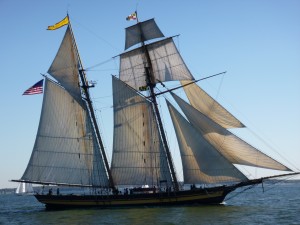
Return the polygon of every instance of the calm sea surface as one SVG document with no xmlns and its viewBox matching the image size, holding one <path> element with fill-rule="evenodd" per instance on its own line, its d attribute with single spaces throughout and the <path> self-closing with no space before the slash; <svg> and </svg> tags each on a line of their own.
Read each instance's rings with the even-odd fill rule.
<svg viewBox="0 0 300 225">
<path fill-rule="evenodd" d="M 47 211 L 43 205 L 36 201 L 33 196 L 18 196 L 11 194 L 0 195 L 0 224 L 132 224 L 223 224 L 240 224 L 244 225 L 249 224 L 282 224 L 287 225 L 296 224 L 300 225 L 300 181 L 292 182 L 277 184 L 274 186 L 264 185 L 265 192 L 264 193 L 261 186 L 256 187 L 233 197 L 241 191 L 237 191 L 229 195 L 224 205 L 210 206 L 176 207 L 135 208 L 129 209 L 82 209 L 55 211 Z"/>
</svg>

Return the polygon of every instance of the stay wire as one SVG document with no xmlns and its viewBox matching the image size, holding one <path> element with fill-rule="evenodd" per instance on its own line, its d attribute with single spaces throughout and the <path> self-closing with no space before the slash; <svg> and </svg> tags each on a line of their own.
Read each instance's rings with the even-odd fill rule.
<svg viewBox="0 0 300 225">
<path fill-rule="evenodd" d="M 99 66 L 103 65 L 113 60 L 113 58 L 110 58 L 102 62 L 96 64 L 87 68 L 85 68 L 85 71 L 91 71 L 91 69 L 92 69 Z"/>
<path fill-rule="evenodd" d="M 296 167 L 296 165 L 294 164 L 289 160 L 281 154 L 273 147 L 267 142 L 252 130 L 248 127 L 247 128 L 249 131 L 250 132 L 257 138 L 262 142 L 274 152 L 278 154 L 278 155 L 292 166 L 297 170 L 300 171 L 300 169 Z"/>
<path fill-rule="evenodd" d="M 72 17 L 72 20 L 87 31 L 91 34 L 93 34 L 95 37 L 104 42 L 117 52 L 120 52 L 120 50 L 115 47 L 115 46 L 108 41 L 102 37 L 100 36 L 92 30 L 82 24 Z"/>
</svg>

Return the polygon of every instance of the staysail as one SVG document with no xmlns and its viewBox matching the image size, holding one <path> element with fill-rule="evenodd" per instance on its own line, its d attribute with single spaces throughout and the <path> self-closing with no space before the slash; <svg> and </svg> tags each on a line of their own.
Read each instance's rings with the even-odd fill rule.
<svg viewBox="0 0 300 225">
<path fill-rule="evenodd" d="M 204 184 L 234 182 L 247 181 L 245 180 L 249 180 L 237 169 L 222 155 L 204 138 L 202 136 L 171 104 L 171 103 L 167 101 L 168 108 L 172 119 L 176 134 L 179 146 L 182 161 L 184 181 L 185 184 L 194 184 L 200 183 Z"/>
<path fill-rule="evenodd" d="M 232 163 L 237 164 L 271 169 L 278 170 L 287 171 L 291 171 L 290 169 L 273 159 L 263 153 L 236 136 L 218 124 L 213 121 L 193 107 L 180 98 L 176 94 L 172 93 L 173 97 L 184 113 L 189 121 L 204 137 L 207 141 L 213 145 L 215 149 L 219 151 L 224 157 Z"/>
<path fill-rule="evenodd" d="M 119 79 L 112 77 L 113 83 L 114 122 L 113 151 L 111 169 L 113 178 L 116 185 L 153 185 L 157 186 L 164 180 L 170 187 L 172 183 L 171 175 L 168 166 L 166 155 L 165 155 L 161 139 L 158 132 L 157 124 L 151 103 L 143 97 L 137 94 L 135 90 L 131 88 Z"/>
<path fill-rule="evenodd" d="M 210 96 L 202 89 L 197 85 L 195 84 L 196 83 L 187 85 L 191 81 L 180 81 L 183 86 L 184 86 L 184 90 L 186 94 L 191 105 L 196 109 L 214 121 L 220 125 L 225 128 L 235 128 L 246 127 L 230 113 L 214 99 Z"/>
</svg>

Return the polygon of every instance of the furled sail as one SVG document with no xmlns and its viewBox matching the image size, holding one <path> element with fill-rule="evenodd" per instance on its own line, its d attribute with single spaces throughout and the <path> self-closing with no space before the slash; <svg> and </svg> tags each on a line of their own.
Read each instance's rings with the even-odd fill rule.
<svg viewBox="0 0 300 225">
<path fill-rule="evenodd" d="M 172 38 L 168 38 L 145 46 L 148 50 L 152 66 L 154 79 L 155 83 L 167 81 L 178 80 L 192 80 L 194 79 L 184 62 L 174 43 Z M 143 87 L 147 86 L 146 79 L 145 67 L 147 67 L 145 56 L 145 47 L 141 47 L 125 53 L 120 55 L 120 79 L 127 84 L 137 90 L 139 90 Z"/>
<path fill-rule="evenodd" d="M 215 183 L 238 182 L 247 180 L 247 178 L 222 155 L 182 116 L 171 104 L 167 101 L 168 108 L 172 119 L 176 134 L 179 145 L 183 168 L 184 182 L 185 184 L 189 184 L 202 183 L 202 184 Z"/>
<path fill-rule="evenodd" d="M 79 86 L 79 74 L 78 76 L 79 63 L 76 51 L 73 44 L 73 39 L 71 31 L 69 25 L 66 32 L 59 49 L 56 56 L 51 65 L 48 71 L 48 73 L 54 77 L 73 97 L 76 101 L 81 102 L 81 92 Z"/>
<path fill-rule="evenodd" d="M 230 113 L 216 101 L 197 85 L 195 83 L 185 86 L 184 86 L 184 90 L 188 98 L 191 105 L 199 111 L 220 125 L 225 128 L 235 128 L 246 127 Z M 191 81 L 181 81 L 181 85 L 185 85 L 189 83 Z"/>
<path fill-rule="evenodd" d="M 167 182 L 170 187 L 171 185 L 171 176 L 161 139 L 159 135 L 156 121 L 152 106 L 150 102 L 136 93 L 137 92 L 117 78 L 113 77 L 113 92 L 114 114 L 114 127 L 113 150 L 111 170 L 114 181 L 116 185 L 155 185 L 157 186 L 163 181 Z"/>
<path fill-rule="evenodd" d="M 247 143 L 236 136 L 229 131 L 222 127 L 194 108 L 179 97 L 173 93 L 171 94 L 184 113 L 191 124 L 203 135 L 205 139 L 209 142 L 228 160 L 232 163 L 257 167 L 286 171 L 291 171 L 290 169 L 266 155 Z"/>
<path fill-rule="evenodd" d="M 144 21 L 136 24 L 127 28 L 126 29 L 126 33 L 125 50 L 134 45 L 149 40 L 156 38 L 164 37 L 163 33 L 160 30 L 154 20 L 155 19 L 149 19 L 151 20 Z"/>
<path fill-rule="evenodd" d="M 63 184 L 88 186 L 92 185 L 99 186 L 108 186 L 108 179 L 92 125 L 86 108 L 80 104 L 64 89 L 46 78 L 43 103 L 40 121 L 35 143 L 29 163 L 24 174 L 21 179 L 27 181 L 31 181 L 45 183 Z"/>
</svg>

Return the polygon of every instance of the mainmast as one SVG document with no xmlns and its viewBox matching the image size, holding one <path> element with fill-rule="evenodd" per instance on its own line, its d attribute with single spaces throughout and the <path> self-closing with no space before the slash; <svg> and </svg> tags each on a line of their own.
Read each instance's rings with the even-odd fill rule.
<svg viewBox="0 0 300 225">
<path fill-rule="evenodd" d="M 75 39 L 72 29 L 71 24 L 69 19 L 69 27 L 71 32 L 74 48 L 75 48 L 79 63 L 79 74 L 81 82 L 81 87 L 85 95 L 85 99 L 87 103 L 88 108 L 91 118 L 92 123 L 94 127 L 97 139 L 99 144 L 105 167 L 106 170 L 109 178 L 109 184 L 111 188 L 114 188 L 114 184 L 109 165 L 106 155 L 103 142 L 100 133 L 96 119 L 93 106 L 92 103 L 89 92 L 89 88 L 92 87 L 88 85 L 88 80 L 87 82 L 85 71 L 83 67 L 82 63 L 78 50 Z"/>
<path fill-rule="evenodd" d="M 167 141 L 161 118 L 157 103 L 156 96 L 154 89 L 156 85 L 155 79 L 154 77 L 153 68 L 148 49 L 146 44 L 145 46 L 145 38 L 143 34 L 143 31 L 141 27 L 141 23 L 140 23 L 137 18 L 137 23 L 139 27 L 141 36 L 141 42 L 143 50 L 144 50 L 145 56 L 146 61 L 144 62 L 144 66 L 146 74 L 146 84 L 149 89 L 150 95 L 150 97 L 157 121 L 163 144 L 165 150 L 171 173 L 173 180 L 173 186 L 175 191 L 178 191 L 179 189 L 177 178 L 171 155 Z M 137 11 L 136 14 L 137 16 Z"/>
</svg>

